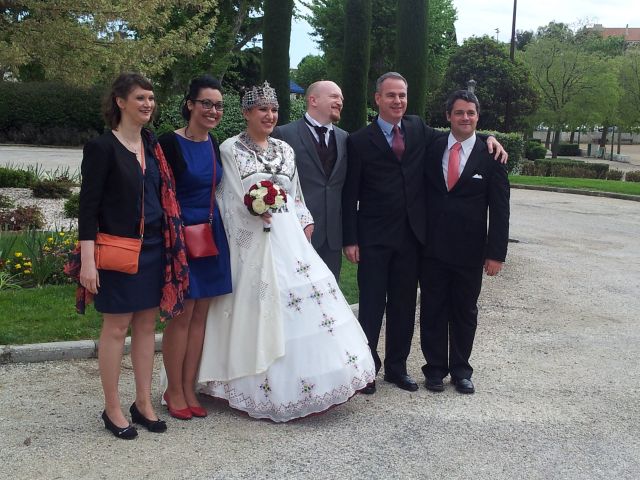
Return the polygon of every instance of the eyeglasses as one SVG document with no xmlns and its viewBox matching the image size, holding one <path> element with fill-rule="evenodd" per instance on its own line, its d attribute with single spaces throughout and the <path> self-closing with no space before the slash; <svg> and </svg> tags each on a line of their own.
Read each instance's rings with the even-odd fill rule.
<svg viewBox="0 0 640 480">
<path fill-rule="evenodd" d="M 215 107 L 216 111 L 223 111 L 224 109 L 224 103 L 222 102 L 217 102 L 215 103 L 207 99 L 202 100 L 198 99 L 196 99 L 192 101 L 195 102 L 199 102 L 205 110 L 210 110 Z"/>
</svg>

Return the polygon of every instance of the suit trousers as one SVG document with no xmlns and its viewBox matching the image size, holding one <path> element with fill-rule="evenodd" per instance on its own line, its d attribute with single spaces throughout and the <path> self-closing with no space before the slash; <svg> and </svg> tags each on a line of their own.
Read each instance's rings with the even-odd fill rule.
<svg viewBox="0 0 640 480">
<path fill-rule="evenodd" d="M 359 321 L 367 338 L 374 359 L 377 373 L 382 364 L 377 348 L 383 317 L 386 310 L 386 340 L 384 364 L 386 374 L 394 376 L 407 374 L 406 363 L 410 350 L 414 330 L 415 320 L 420 244 L 407 222 L 402 240 L 396 247 L 377 245 L 360 247 L 360 261 L 358 267 L 359 305 Z"/>
<path fill-rule="evenodd" d="M 423 257 L 421 263 L 420 284 L 421 290 L 420 325 L 421 347 L 426 363 L 422 368 L 426 378 L 444 378 L 450 373 L 452 377 L 470 379 L 473 372 L 469 362 L 475 336 L 478 315 L 477 302 L 481 289 L 483 267 L 468 267 L 452 265 L 430 257 Z"/>
<path fill-rule="evenodd" d="M 330 248 L 326 240 L 322 245 L 315 249 L 318 254 L 334 275 L 337 281 L 339 281 L 340 273 L 341 269 L 342 255 L 342 249 L 334 250 Z"/>
</svg>

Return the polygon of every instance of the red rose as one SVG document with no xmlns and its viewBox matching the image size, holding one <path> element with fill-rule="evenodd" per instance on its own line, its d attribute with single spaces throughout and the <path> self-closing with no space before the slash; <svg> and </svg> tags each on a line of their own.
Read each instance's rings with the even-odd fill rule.
<svg viewBox="0 0 640 480">
<path fill-rule="evenodd" d="M 276 195 L 269 192 L 268 194 L 263 197 L 263 201 L 268 205 L 272 205 L 275 203 L 275 199 Z"/>
<path fill-rule="evenodd" d="M 244 198 L 244 202 L 245 206 L 250 207 L 251 207 L 253 198 L 249 194 L 245 194 Z"/>
<path fill-rule="evenodd" d="M 264 180 L 260 182 L 260 185 L 264 187 L 273 187 L 273 183 L 270 181 Z"/>
</svg>

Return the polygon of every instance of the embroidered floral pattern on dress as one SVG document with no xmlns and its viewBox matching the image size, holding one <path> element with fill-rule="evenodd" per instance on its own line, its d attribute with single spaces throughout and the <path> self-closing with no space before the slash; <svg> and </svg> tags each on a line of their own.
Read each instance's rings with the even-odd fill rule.
<svg viewBox="0 0 640 480">
<path fill-rule="evenodd" d="M 329 333 L 333 334 L 333 326 L 336 322 L 335 318 L 332 317 L 327 315 L 328 314 L 323 313 L 322 316 L 323 316 L 323 320 L 320 325 L 321 327 L 326 328 Z"/>
<path fill-rule="evenodd" d="M 299 259 L 297 262 L 298 268 L 297 266 L 296 272 L 301 275 L 303 275 L 307 278 L 309 278 L 309 271 L 311 267 L 310 264 L 301 262 Z"/>
<path fill-rule="evenodd" d="M 301 394 L 305 396 L 307 396 L 311 395 L 312 391 L 315 386 L 315 384 L 310 383 L 303 379 L 301 379 Z"/>
<path fill-rule="evenodd" d="M 327 293 L 333 297 L 336 301 L 338 298 L 337 294 L 338 292 L 335 286 L 330 283 L 327 283 L 327 287 L 328 287 Z"/>
<path fill-rule="evenodd" d="M 238 136 L 238 141 L 236 144 L 236 159 L 242 180 L 243 179 L 254 173 L 267 173 L 273 176 L 280 175 L 287 177 L 291 182 L 295 173 L 295 162 L 290 160 L 288 156 L 284 154 L 282 145 L 276 140 L 268 136 L 268 145 L 265 150 L 254 142 L 245 131 Z M 281 185 L 286 189 L 289 194 L 291 189 L 287 189 L 285 185 Z"/>
<path fill-rule="evenodd" d="M 268 398 L 270 391 L 271 393 L 271 388 L 267 377 L 266 376 L 263 383 L 259 385 L 259 387 L 263 392 L 266 398 L 267 396 Z"/>
<path fill-rule="evenodd" d="M 359 368 L 357 364 L 358 356 L 359 355 L 350 354 L 347 350 L 346 352 L 347 360 L 346 364 L 353 366 L 357 371 Z"/>
<path fill-rule="evenodd" d="M 315 300 L 318 305 L 322 305 L 322 299 L 324 295 L 324 292 L 318 288 L 315 284 L 312 284 L 312 289 L 313 291 L 309 297 L 310 299 Z"/>
<path fill-rule="evenodd" d="M 301 311 L 301 307 L 300 304 L 302 303 L 303 299 L 300 297 L 296 296 L 293 292 L 289 292 L 289 300 L 287 304 L 287 307 L 292 308 L 298 311 Z"/>
</svg>

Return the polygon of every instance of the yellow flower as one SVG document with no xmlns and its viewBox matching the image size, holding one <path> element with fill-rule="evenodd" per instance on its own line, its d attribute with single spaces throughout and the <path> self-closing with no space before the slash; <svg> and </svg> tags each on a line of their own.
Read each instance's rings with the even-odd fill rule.
<svg viewBox="0 0 640 480">
<path fill-rule="evenodd" d="M 65 236 L 65 232 L 61 232 L 63 231 L 59 232 L 59 236 L 63 237 Z"/>
<path fill-rule="evenodd" d="M 64 240 L 64 245 L 70 245 L 71 243 L 72 242 L 68 239 Z"/>
<path fill-rule="evenodd" d="M 22 257 L 23 254 L 20 252 L 15 252 L 14 255 L 17 259 L 18 258 Z"/>
<path fill-rule="evenodd" d="M 27 269 L 22 272 L 25 274 L 31 274 L 31 270 Z"/>
<path fill-rule="evenodd" d="M 47 252 L 51 250 L 50 247 L 49 247 L 45 245 L 44 247 L 43 245 L 43 251 Z"/>
<path fill-rule="evenodd" d="M 49 237 L 47 240 L 48 243 L 52 243 L 54 241 L 53 237 Z"/>
<path fill-rule="evenodd" d="M 30 267 L 32 266 L 32 262 L 28 261 L 24 262 L 23 261 L 23 265 L 26 267 Z"/>
<path fill-rule="evenodd" d="M 21 269 L 22 267 L 22 265 L 18 263 L 17 265 L 16 263 L 14 267 L 17 269 Z"/>
</svg>

